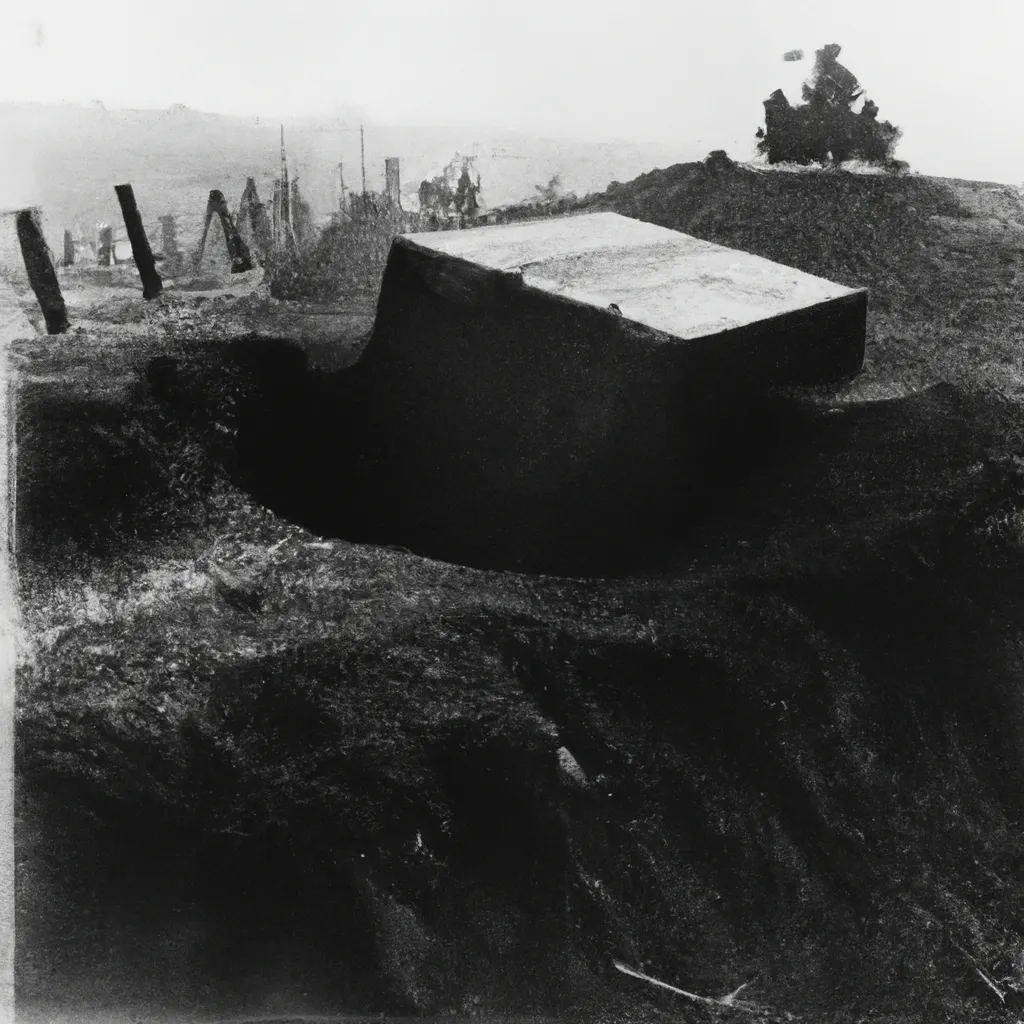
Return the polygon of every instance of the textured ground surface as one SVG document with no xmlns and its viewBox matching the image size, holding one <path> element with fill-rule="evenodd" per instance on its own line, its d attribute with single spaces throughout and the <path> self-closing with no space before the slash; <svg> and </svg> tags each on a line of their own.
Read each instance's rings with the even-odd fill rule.
<svg viewBox="0 0 1024 1024">
<path fill-rule="evenodd" d="M 288 317 L 271 303 L 82 294 L 71 334 L 19 343 L 19 563 L 25 642 L 19 673 L 19 988 L 24 1006 L 64 1001 L 144 1016 L 147 1008 L 562 1014 L 593 1019 L 758 1018 L 648 991 L 611 969 L 614 957 L 689 991 L 718 997 L 736 989 L 771 1013 L 834 1021 L 1012 1019 L 978 969 L 1009 997 L 1024 968 L 1020 770 L 1024 767 L 1024 522 L 1024 423 L 1019 405 L 1023 228 L 1008 197 L 1002 214 L 929 181 L 711 171 L 690 165 L 619 188 L 608 205 L 872 291 L 868 369 L 850 394 L 816 408 L 785 406 L 734 428 L 720 443 L 750 454 L 746 472 L 708 488 L 705 519 L 643 579 L 577 580 L 476 571 L 314 534 L 255 504 L 239 452 L 288 358 L 277 345 L 237 344 L 263 316 Z M 356 356 L 368 320 L 353 316 L 325 372 Z"/>
</svg>

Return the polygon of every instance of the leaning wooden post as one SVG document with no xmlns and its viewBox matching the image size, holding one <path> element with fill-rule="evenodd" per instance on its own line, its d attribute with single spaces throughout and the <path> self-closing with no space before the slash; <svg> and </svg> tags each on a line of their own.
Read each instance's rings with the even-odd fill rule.
<svg viewBox="0 0 1024 1024">
<path fill-rule="evenodd" d="M 210 190 L 204 223 L 204 228 L 195 262 L 197 272 L 201 264 L 209 228 L 214 214 L 218 215 L 221 222 L 231 263 L 231 273 L 239 273 L 248 271 L 254 268 L 249 250 L 239 233 L 228 209 L 224 195 L 219 189 Z"/>
<path fill-rule="evenodd" d="M 42 310 L 49 335 L 63 333 L 69 326 L 67 312 L 51 257 L 42 232 L 37 209 L 27 209 L 19 212 L 16 217 L 17 234 L 30 284 Z"/>
<path fill-rule="evenodd" d="M 243 273 L 252 269 L 253 265 L 249 249 L 237 228 L 232 218 L 223 193 L 219 190 L 212 190 L 210 194 L 210 202 L 215 204 L 221 222 L 232 267 L 231 273 Z"/>
<path fill-rule="evenodd" d="M 156 270 L 153 256 L 130 183 L 115 186 L 132 249 L 133 257 L 143 285 L 143 295 L 146 300 L 159 296 L 163 289 L 162 281 Z"/>
</svg>

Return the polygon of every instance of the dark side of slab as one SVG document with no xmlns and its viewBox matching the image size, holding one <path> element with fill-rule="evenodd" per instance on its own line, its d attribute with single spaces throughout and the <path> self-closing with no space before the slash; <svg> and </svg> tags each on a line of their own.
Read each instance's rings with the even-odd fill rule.
<svg viewBox="0 0 1024 1024">
<path fill-rule="evenodd" d="M 857 373 L 864 353 L 866 295 L 673 232 L 608 214 L 560 221 L 562 235 L 505 227 L 396 238 L 385 274 L 373 334 L 356 369 L 359 498 L 380 537 L 435 557 L 483 567 L 576 574 L 615 571 L 632 558 L 628 538 L 648 540 L 675 528 L 689 496 L 702 491 L 721 454 L 714 437 L 775 389 L 840 381 Z M 759 306 L 749 274 L 769 276 Z M 729 305 L 729 289 L 742 274 L 739 301 Z M 708 265 L 723 261 L 728 273 L 709 278 Z M 510 254 L 527 265 L 506 266 Z M 811 301 L 800 304 L 802 284 Z"/>
</svg>

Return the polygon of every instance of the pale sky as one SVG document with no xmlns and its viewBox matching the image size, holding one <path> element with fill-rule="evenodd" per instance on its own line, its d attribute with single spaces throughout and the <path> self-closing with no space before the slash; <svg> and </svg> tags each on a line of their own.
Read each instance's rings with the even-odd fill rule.
<svg viewBox="0 0 1024 1024">
<path fill-rule="evenodd" d="M 833 41 L 843 45 L 842 59 L 880 107 L 880 116 L 904 128 L 899 154 L 921 172 L 1021 183 L 1024 179 L 1024 131 L 1018 111 L 1024 92 L 1024 64 L 1020 59 L 1024 6 L 1014 0 L 974 0 L 953 5 L 939 0 L 710 0 L 706 2 L 530 0 L 501 4 L 480 0 L 366 0 L 360 3 L 313 0 L 42 0 L 21 4 L 6 0 L 0 20 L 0 99 L 85 103 L 99 98 L 107 107 L 165 108 L 175 102 L 217 113 L 293 117 L 360 108 L 369 120 L 397 124 L 467 125 L 598 140 L 696 141 L 743 159 L 763 116 L 762 100 L 778 86 L 796 101 L 816 48 Z M 798 46 L 807 52 L 803 63 L 783 64 L 781 54 Z"/>
</svg>

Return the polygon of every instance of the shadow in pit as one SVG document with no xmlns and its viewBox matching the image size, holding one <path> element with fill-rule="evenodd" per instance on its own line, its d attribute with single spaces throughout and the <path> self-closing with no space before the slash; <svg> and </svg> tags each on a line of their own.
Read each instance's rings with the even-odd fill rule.
<svg viewBox="0 0 1024 1024">
<path fill-rule="evenodd" d="M 844 408 L 819 407 L 797 397 L 766 396 L 702 407 L 692 404 L 676 421 L 681 471 L 643 495 L 621 494 L 610 478 L 603 507 L 568 507 L 556 518 L 547 510 L 539 514 L 531 497 L 513 498 L 503 508 L 485 507 L 461 479 L 448 523 L 426 522 L 419 516 L 424 490 L 433 486 L 429 464 L 421 467 L 414 485 L 383 471 L 390 465 L 386 443 L 367 426 L 375 419 L 368 413 L 387 398 L 374 394 L 362 364 L 330 374 L 310 371 L 303 351 L 286 343 L 263 340 L 237 346 L 232 354 L 246 381 L 236 402 L 235 478 L 258 502 L 311 531 L 356 542 L 404 546 L 421 555 L 479 568 L 578 576 L 619 576 L 658 571 L 738 537 L 752 538 L 802 526 L 817 532 L 887 506 L 911 509 L 931 485 L 941 485 L 951 449 L 977 459 L 985 447 L 983 423 L 960 408 L 965 399 L 943 386 L 911 398 Z M 639 506 L 657 529 L 634 530 L 632 515 Z M 484 518 L 493 528 L 479 529 Z"/>
<path fill-rule="evenodd" d="M 403 546 L 429 557 L 480 568 L 582 576 L 615 576 L 656 569 L 664 556 L 666 538 L 674 544 L 708 519 L 745 505 L 749 481 L 772 471 L 772 467 L 813 442 L 814 427 L 806 411 L 782 399 L 766 399 L 742 408 L 694 410 L 677 424 L 681 450 L 692 449 L 685 479 L 666 480 L 656 494 L 622 494 L 610 478 L 603 508 L 566 506 L 556 517 L 538 511 L 532 497 L 499 509 L 476 504 L 472 488 L 459 481 L 459 503 L 453 502 L 448 524 L 427 523 L 418 515 L 423 490 L 448 484 L 424 465 L 415 483 L 407 485 L 383 470 L 391 463 L 385 441 L 373 434 L 371 408 L 387 397 L 375 395 L 362 364 L 331 373 L 310 370 L 303 350 L 286 342 L 258 338 L 231 348 L 234 379 L 240 381 L 234 401 L 234 420 L 237 430 L 233 472 L 236 482 L 267 508 L 313 532 L 357 542 Z M 661 508 L 661 531 L 634 530 L 631 514 L 639 500 Z M 490 531 L 474 528 L 487 516 Z"/>
</svg>

